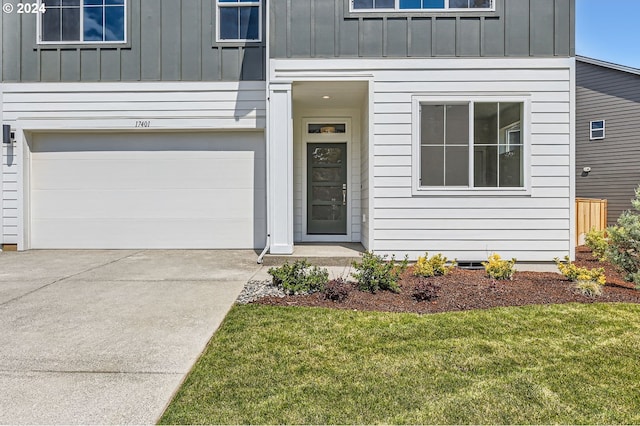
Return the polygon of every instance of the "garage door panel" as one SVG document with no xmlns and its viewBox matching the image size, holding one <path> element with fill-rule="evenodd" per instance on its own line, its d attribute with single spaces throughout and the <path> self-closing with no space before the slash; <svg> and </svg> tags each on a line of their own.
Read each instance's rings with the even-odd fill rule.
<svg viewBox="0 0 640 426">
<path fill-rule="evenodd" d="M 262 210 L 264 191 L 255 191 L 251 189 L 177 190 L 98 190 L 94 191 L 88 190 L 72 191 L 60 190 L 33 191 L 32 209 L 38 218 L 112 218 L 161 218 L 165 217 L 190 218 L 204 217 L 208 218 L 245 217 L 254 217 L 258 206 Z"/>
<path fill-rule="evenodd" d="M 89 158 L 106 154 L 106 158 L 122 158 L 123 154 L 146 157 L 150 155 L 165 156 L 172 152 L 179 152 L 187 155 L 191 151 L 200 152 L 208 152 L 215 156 L 222 152 L 229 151 L 256 151 L 259 157 L 264 157 L 264 142 L 261 147 L 256 145 L 256 140 L 264 138 L 261 132 L 231 132 L 201 133 L 119 133 L 115 132 L 98 134 L 70 133 L 37 134 L 33 141 L 32 150 L 48 156 Z"/>
<path fill-rule="evenodd" d="M 34 220 L 32 224 L 32 246 L 42 249 L 190 249 L 211 249 L 211 241 L 215 240 L 220 247 L 241 249 L 255 247 L 263 247 L 265 243 L 266 228 L 263 223 L 256 225 L 252 219 L 235 218 L 222 220 L 162 219 L 119 220 L 115 219 L 103 220 L 98 219 Z M 237 229 L 243 229 L 247 231 L 239 234 Z M 117 240 L 113 238 L 114 233 L 120 236 Z M 86 238 L 88 234 L 92 235 L 90 241 Z M 73 229 L 73 234 L 67 231 Z"/>
<path fill-rule="evenodd" d="M 261 133 L 165 134 L 65 134 L 37 135 L 32 141 L 31 184 L 31 247 L 36 248 L 256 248 L 264 246 L 266 229 L 264 137 Z"/>
<path fill-rule="evenodd" d="M 152 189 L 195 188 L 216 188 L 224 184 L 225 188 L 264 188 L 265 165 L 263 160 L 253 158 L 243 153 L 243 155 L 224 159 L 217 158 L 207 159 L 120 160 L 116 161 L 96 160 L 78 160 L 66 161 L 62 159 L 48 160 L 39 159 L 32 162 L 33 168 L 39 171 L 31 187 L 36 190 L 57 189 L 127 189 L 134 185 Z"/>
</svg>

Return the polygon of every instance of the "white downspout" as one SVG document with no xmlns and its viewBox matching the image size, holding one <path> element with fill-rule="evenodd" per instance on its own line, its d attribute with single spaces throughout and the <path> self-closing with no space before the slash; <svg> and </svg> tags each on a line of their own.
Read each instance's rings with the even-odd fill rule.
<svg viewBox="0 0 640 426">
<path fill-rule="evenodd" d="M 270 7 L 269 0 L 263 0 L 265 9 L 265 39 L 265 87 L 266 91 L 265 120 L 265 128 L 266 180 L 266 225 L 267 229 L 266 240 L 266 244 L 260 255 L 258 256 L 257 263 L 262 264 L 265 255 L 270 248 L 271 240 L 271 215 L 270 180 L 271 171 L 270 156 L 270 128 L 269 124 L 270 120 L 270 83 L 271 79 L 270 62 L 270 42 L 269 38 L 270 30 Z"/>
</svg>

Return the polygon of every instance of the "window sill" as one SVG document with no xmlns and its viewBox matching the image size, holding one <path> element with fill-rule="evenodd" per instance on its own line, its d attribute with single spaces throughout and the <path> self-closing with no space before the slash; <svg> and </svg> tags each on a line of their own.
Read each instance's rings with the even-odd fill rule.
<svg viewBox="0 0 640 426">
<path fill-rule="evenodd" d="M 34 46 L 34 50 L 56 50 L 60 49 L 67 50 L 90 50 L 111 49 L 109 50 L 118 49 L 131 49 L 131 43 L 127 41 L 128 42 L 39 42 Z"/>
<path fill-rule="evenodd" d="M 496 188 L 476 188 L 472 189 L 464 187 L 466 188 L 414 188 L 412 191 L 412 196 L 421 197 L 436 196 L 451 197 L 453 196 L 458 197 L 462 196 L 467 197 L 491 197 L 496 196 L 503 197 L 526 196 L 531 196 L 531 190 L 528 188 L 506 188 L 502 189 Z"/>
</svg>

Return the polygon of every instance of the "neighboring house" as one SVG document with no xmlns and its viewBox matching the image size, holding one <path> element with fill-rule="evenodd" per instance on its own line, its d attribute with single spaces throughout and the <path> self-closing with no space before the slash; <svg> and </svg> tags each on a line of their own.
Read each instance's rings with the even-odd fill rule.
<svg viewBox="0 0 640 426">
<path fill-rule="evenodd" d="M 299 242 L 358 242 L 371 251 L 415 258 L 427 250 L 465 261 L 483 260 L 492 252 L 524 261 L 546 261 L 574 253 L 574 113 L 575 109 L 574 0 L 106 0 L 68 0 L 40 15 L 3 15 L 2 122 L 11 125 L 16 140 L 3 146 L 3 243 L 28 248 L 261 248 L 268 245 L 273 254 L 290 254 Z"/>
<path fill-rule="evenodd" d="M 622 212 L 632 208 L 631 201 L 635 196 L 634 190 L 640 185 L 640 70 L 585 57 L 578 57 L 576 67 L 576 169 L 577 173 L 576 197 L 608 199 L 607 223 L 613 225 Z"/>
</svg>

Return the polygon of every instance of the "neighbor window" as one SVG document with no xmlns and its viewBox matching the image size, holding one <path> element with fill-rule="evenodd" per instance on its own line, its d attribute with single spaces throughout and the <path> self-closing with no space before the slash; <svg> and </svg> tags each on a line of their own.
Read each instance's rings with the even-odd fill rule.
<svg viewBox="0 0 640 426">
<path fill-rule="evenodd" d="M 523 124 L 524 102 L 444 102 L 442 103 L 420 103 L 419 120 L 419 187 L 511 188 L 524 188 L 524 159 Z"/>
<path fill-rule="evenodd" d="M 260 41 L 262 28 L 262 9 L 261 0 L 216 0 L 217 4 L 217 17 L 218 31 L 217 35 L 218 41 Z"/>
<path fill-rule="evenodd" d="M 596 121 L 590 121 L 590 140 L 600 140 L 605 139 L 605 121 L 603 120 L 598 120 Z"/>
<path fill-rule="evenodd" d="M 47 43 L 100 43 L 109 42 L 113 43 L 126 42 L 126 9 L 125 0 L 46 0 L 46 13 L 39 14 L 40 18 L 40 42 Z"/>
<path fill-rule="evenodd" d="M 493 10 L 495 0 L 351 0 L 351 8 L 355 11 L 378 10 L 473 10 Z"/>
</svg>

